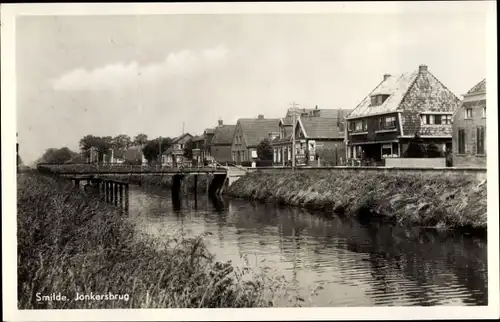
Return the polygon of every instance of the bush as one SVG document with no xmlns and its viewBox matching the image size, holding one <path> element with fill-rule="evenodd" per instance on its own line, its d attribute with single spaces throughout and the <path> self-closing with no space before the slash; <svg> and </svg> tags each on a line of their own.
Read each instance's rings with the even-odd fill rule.
<svg viewBox="0 0 500 322">
<path fill-rule="evenodd" d="M 252 163 L 252 161 L 242 161 L 241 164 L 241 166 L 246 167 L 251 167 Z"/>
</svg>

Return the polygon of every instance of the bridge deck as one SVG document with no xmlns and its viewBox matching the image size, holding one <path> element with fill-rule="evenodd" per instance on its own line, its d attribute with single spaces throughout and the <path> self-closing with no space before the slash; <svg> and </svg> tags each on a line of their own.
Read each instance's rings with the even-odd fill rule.
<svg viewBox="0 0 500 322">
<path fill-rule="evenodd" d="M 227 169 L 220 167 L 185 167 L 181 168 L 163 167 L 125 166 L 127 165 L 98 166 L 87 164 L 74 165 L 70 164 L 38 164 L 38 170 L 64 175 L 64 174 L 79 175 L 129 175 L 133 174 L 148 175 L 171 175 L 206 174 L 227 174 Z"/>
</svg>

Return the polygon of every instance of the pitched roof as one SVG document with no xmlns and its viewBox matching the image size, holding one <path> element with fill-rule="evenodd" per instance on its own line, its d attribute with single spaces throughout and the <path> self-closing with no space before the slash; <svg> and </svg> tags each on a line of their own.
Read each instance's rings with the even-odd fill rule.
<svg viewBox="0 0 500 322">
<path fill-rule="evenodd" d="M 367 96 L 358 105 L 348 116 L 350 118 L 352 117 L 363 116 L 393 112 L 397 110 L 401 102 L 408 90 L 415 81 L 418 75 L 418 71 L 410 73 L 404 73 L 399 75 L 387 77 L 389 78 L 382 82 Z M 381 94 L 391 95 L 380 105 L 371 106 L 371 96 Z"/>
<path fill-rule="evenodd" d="M 231 144 L 236 127 L 236 125 L 221 125 L 215 129 L 215 133 L 210 143 L 214 145 Z"/>
<path fill-rule="evenodd" d="M 191 141 L 192 140 L 194 142 L 200 141 L 204 141 L 205 139 L 204 135 L 200 135 L 192 137 Z"/>
<path fill-rule="evenodd" d="M 173 149 L 171 146 L 170 148 L 169 148 L 162 153 L 162 155 L 168 155 L 172 153 Z"/>
<path fill-rule="evenodd" d="M 173 139 L 171 143 L 173 144 L 178 142 L 180 140 L 187 136 L 190 136 L 188 137 L 192 138 L 192 135 L 188 133 L 184 133 L 186 134 L 183 134 L 179 136 L 174 139 Z"/>
<path fill-rule="evenodd" d="M 481 81 L 473 87 L 466 93 L 468 94 L 473 94 L 486 92 L 486 79 L 484 79 Z"/>
<path fill-rule="evenodd" d="M 292 117 L 284 117 L 286 118 L 281 118 L 280 121 L 283 126 L 292 126 L 293 124 L 293 122 Z"/>
<path fill-rule="evenodd" d="M 416 71 L 395 76 L 390 76 L 379 84 L 347 117 L 352 118 L 397 112 L 401 112 L 404 135 L 409 135 L 418 130 L 420 124 L 415 113 L 422 112 L 453 112 L 459 107 L 460 99 L 447 88 L 434 76 L 427 70 L 426 66 L 420 66 Z M 371 95 L 385 94 L 390 96 L 381 104 L 373 106 L 371 103 Z"/>
<path fill-rule="evenodd" d="M 308 139 L 309 138 L 336 138 L 343 139 L 345 134 L 339 130 L 338 123 L 338 118 L 336 117 L 327 118 L 319 117 L 308 117 L 306 118 L 302 118 L 298 121 L 301 125 Z"/>
<path fill-rule="evenodd" d="M 264 119 L 239 119 L 238 122 L 240 125 L 244 136 L 246 141 L 246 145 L 250 147 L 252 146 L 256 146 L 264 139 L 269 137 L 269 133 L 278 131 L 278 124 L 280 119 Z"/>
<path fill-rule="evenodd" d="M 204 134 L 213 134 L 215 133 L 215 129 L 213 128 L 208 128 L 204 130 Z"/>
</svg>

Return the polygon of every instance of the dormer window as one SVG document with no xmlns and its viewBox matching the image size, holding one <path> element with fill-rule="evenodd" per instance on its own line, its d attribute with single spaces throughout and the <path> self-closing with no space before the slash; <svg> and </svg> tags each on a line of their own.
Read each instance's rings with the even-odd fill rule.
<svg viewBox="0 0 500 322">
<path fill-rule="evenodd" d="M 375 106 L 382 105 L 385 101 L 390 95 L 384 94 L 378 94 L 376 95 L 372 95 L 371 98 L 371 106 Z"/>
</svg>

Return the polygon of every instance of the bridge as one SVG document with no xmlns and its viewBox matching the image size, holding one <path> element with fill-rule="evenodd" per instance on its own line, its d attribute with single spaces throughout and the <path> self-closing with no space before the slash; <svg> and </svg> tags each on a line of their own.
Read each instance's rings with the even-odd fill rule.
<svg viewBox="0 0 500 322">
<path fill-rule="evenodd" d="M 106 194 L 111 196 L 112 201 L 125 186 L 125 195 L 128 195 L 128 186 L 131 182 L 131 176 L 172 176 L 172 192 L 177 195 L 187 186 L 183 184 L 185 176 L 194 176 L 194 190 L 197 191 L 198 175 L 204 175 L 208 177 L 207 184 L 207 192 L 211 195 L 221 194 L 225 186 L 230 185 L 246 173 L 246 169 L 237 167 L 217 165 L 210 167 L 175 167 L 132 165 L 126 165 L 70 164 L 61 164 L 39 163 L 37 168 L 40 172 L 65 178 L 73 181 L 75 186 L 79 186 L 81 181 L 85 181 L 87 186 L 95 187 Z"/>
</svg>

